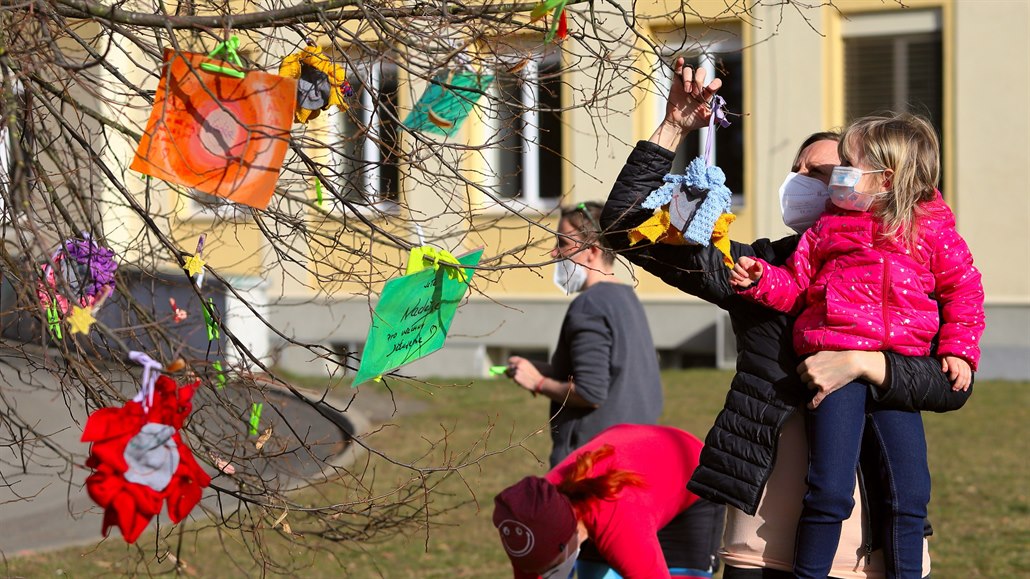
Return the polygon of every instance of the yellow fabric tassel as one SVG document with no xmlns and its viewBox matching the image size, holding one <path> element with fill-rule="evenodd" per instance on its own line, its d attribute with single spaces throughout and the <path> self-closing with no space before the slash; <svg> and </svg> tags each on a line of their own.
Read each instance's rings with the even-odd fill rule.
<svg viewBox="0 0 1030 579">
<path fill-rule="evenodd" d="M 348 110 L 349 106 L 344 99 L 343 88 L 346 82 L 346 71 L 344 67 L 336 64 L 324 54 L 320 46 L 306 46 L 299 52 L 294 53 L 284 58 L 280 65 L 278 74 L 284 77 L 296 79 L 300 78 L 302 64 L 306 64 L 326 75 L 330 86 L 330 93 L 325 108 L 332 106 L 337 106 L 341 112 Z M 295 112 L 295 119 L 299 122 L 306 123 L 319 115 L 320 109 L 306 109 L 298 107 Z"/>
<path fill-rule="evenodd" d="M 668 212 L 662 208 L 657 208 L 652 216 L 635 228 L 629 231 L 630 246 L 634 245 L 645 239 L 649 240 L 652 244 L 656 242 L 665 235 L 670 226 L 670 217 Z"/>
<path fill-rule="evenodd" d="M 636 244 L 646 239 L 653 243 L 659 242 L 674 245 L 682 245 L 686 243 L 680 231 L 671 224 L 671 219 L 668 209 L 664 206 L 655 210 L 653 215 L 637 227 L 628 232 L 631 246 Z"/>
<path fill-rule="evenodd" d="M 733 213 L 722 213 L 714 225 L 711 239 L 713 244 L 724 255 L 723 262 L 731 269 L 734 265 L 734 261 L 731 256 L 731 247 L 730 238 L 728 234 L 730 225 L 737 219 Z"/>
</svg>

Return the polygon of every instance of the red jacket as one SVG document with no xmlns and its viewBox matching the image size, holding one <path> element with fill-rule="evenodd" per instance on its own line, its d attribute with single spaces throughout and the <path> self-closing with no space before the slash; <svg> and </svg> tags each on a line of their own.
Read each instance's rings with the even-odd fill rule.
<svg viewBox="0 0 1030 579">
<path fill-rule="evenodd" d="M 803 235 L 793 256 L 782 269 L 762 262 L 765 269 L 758 283 L 742 293 L 766 306 L 798 316 L 794 326 L 794 348 L 799 355 L 829 350 L 893 351 L 903 355 L 920 356 L 930 353 L 931 341 L 940 328 L 937 356 L 950 355 L 962 358 L 975 370 L 980 356 L 978 342 L 984 330 L 984 294 L 979 274 L 966 243 L 956 231 L 954 215 L 938 194 L 935 200 L 920 204 L 916 217 L 917 240 L 911 252 L 900 241 L 881 239 L 881 223 L 869 212 L 852 212 L 834 208 L 826 213 Z"/>
<path fill-rule="evenodd" d="M 614 446 L 614 454 L 595 463 L 590 473 L 592 477 L 611 469 L 624 469 L 640 475 L 646 484 L 642 487 L 629 486 L 622 489 L 614 500 L 590 502 L 581 519 L 598 550 L 608 564 L 625 579 L 655 579 L 670 578 L 670 573 L 657 537 L 658 530 L 666 526 L 673 518 L 693 505 L 699 498 L 685 487 L 697 465 L 703 443 L 688 432 L 666 426 L 621 424 L 610 427 L 571 454 L 543 477 L 557 486 L 574 467 L 577 456 L 606 444 Z M 514 579 L 537 579 L 537 575 L 522 573 L 515 569 Z"/>
</svg>

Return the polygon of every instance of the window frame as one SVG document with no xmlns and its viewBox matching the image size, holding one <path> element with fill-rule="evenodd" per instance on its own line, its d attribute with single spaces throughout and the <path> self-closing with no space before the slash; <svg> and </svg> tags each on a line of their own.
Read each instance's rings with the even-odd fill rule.
<svg viewBox="0 0 1030 579">
<path fill-rule="evenodd" d="M 512 72 L 499 67 L 494 70 L 495 80 L 486 91 L 488 102 L 499 103 L 503 95 L 499 91 L 503 75 L 511 75 L 519 80 L 519 103 L 523 111 L 517 118 L 521 125 L 519 133 L 521 143 L 519 155 L 519 194 L 511 197 L 503 195 L 499 177 L 502 162 L 498 141 L 504 126 L 498 110 L 494 107 L 485 107 L 480 114 L 488 142 L 495 142 L 493 146 L 484 147 L 482 154 L 483 173 L 482 188 L 492 191 L 496 201 L 483 194 L 483 209 L 502 211 L 532 209 L 545 214 L 559 207 L 567 192 L 563 189 L 567 181 L 565 153 L 566 147 L 564 99 L 565 71 L 563 53 L 550 47 L 540 49 L 527 50 L 528 54 L 509 55 L 501 60 L 516 65 L 525 62 L 518 71 Z M 540 141 L 541 66 L 543 62 L 545 71 L 552 69 L 558 74 L 553 80 L 558 86 L 558 109 L 554 112 L 563 131 L 558 135 L 560 150 L 554 152 L 561 160 L 561 180 L 555 195 L 545 195 L 541 173 L 543 145 Z"/>
<path fill-rule="evenodd" d="M 719 55 L 731 53 L 741 54 L 741 76 L 733 82 L 746 82 L 743 70 L 745 66 L 743 56 L 744 40 L 739 26 L 730 24 L 718 30 L 705 30 L 697 38 L 691 35 L 697 31 L 689 27 L 685 30 L 679 29 L 658 33 L 657 45 L 659 49 L 658 60 L 653 63 L 651 75 L 655 88 L 652 126 L 657 126 L 664 120 L 666 107 L 672 84 L 673 71 L 669 65 L 678 57 L 699 60 L 709 82 L 718 74 L 716 65 Z M 746 143 L 742 143 L 739 153 L 740 160 L 739 175 L 740 191 L 731 191 L 733 211 L 739 211 L 745 207 L 747 165 Z M 696 131 L 698 153 L 703 155 L 707 142 L 709 128 L 705 126 Z M 719 164 L 718 142 L 713 140 L 711 147 L 714 164 Z M 731 110 L 743 107 L 745 103 L 727 103 Z M 749 88 L 741 84 L 740 91 L 743 96 Z M 744 130 L 738 125 L 725 130 Z M 740 119 L 731 119 L 736 123 Z M 688 165 L 691 159 L 685 159 Z M 678 157 L 680 152 L 675 151 Z"/>
<path fill-rule="evenodd" d="M 401 68 L 395 63 L 382 58 L 374 61 L 347 65 L 347 79 L 360 79 L 354 99 L 360 99 L 360 107 L 350 107 L 346 112 L 333 107 L 324 112 L 329 133 L 334 138 L 329 147 L 329 163 L 330 175 L 325 175 L 355 209 L 364 213 L 398 213 L 404 194 L 404 179 L 399 163 L 395 162 L 397 177 L 394 190 L 385 198 L 381 193 L 381 168 L 383 156 L 377 141 L 383 126 L 381 108 L 373 99 L 373 93 L 381 95 L 383 68 L 387 67 L 393 75 L 396 87 L 393 93 L 396 108 L 395 115 L 399 117 Z M 352 115 L 359 110 L 361 115 L 356 133 L 367 127 L 367 134 L 362 136 L 360 165 L 370 168 L 361 175 L 361 183 L 366 191 L 372 191 L 371 195 L 362 194 L 364 198 L 358 199 L 346 195 L 347 181 L 344 176 L 346 166 L 350 162 L 341 151 L 342 140 L 351 138 L 353 134 L 344 135 L 342 124 L 347 115 Z M 394 126 L 396 147 L 402 147 L 402 118 L 391 119 Z M 337 212 L 346 210 L 344 202 L 334 198 L 329 212 Z M 373 86 L 373 92 L 367 89 L 368 84 Z"/>
<path fill-rule="evenodd" d="M 0 122 L 0 223 L 6 223 L 10 221 L 12 216 L 7 205 L 7 201 L 12 192 L 14 164 L 13 151 L 15 144 L 12 132 L 6 122 Z M 13 118 L 19 123 L 23 142 L 27 142 L 28 146 L 33 146 L 30 138 L 25 134 L 28 129 L 28 125 L 25 119 L 27 102 L 23 85 L 8 69 L 2 69 L 0 73 L 5 76 L 10 75 L 13 99 L 16 106 L 23 109 L 21 113 L 7 118 Z M 0 92 L 2 89 L 2 79 L 0 79 Z M 0 98 L 5 98 L 1 92 Z"/>
<path fill-rule="evenodd" d="M 951 121 L 948 115 L 950 94 L 947 67 L 947 49 L 949 32 L 944 24 L 946 10 L 941 7 L 928 7 L 908 10 L 895 10 L 849 13 L 841 16 L 838 63 L 840 63 L 841 74 L 836 116 L 840 125 L 849 122 L 849 91 L 847 66 L 849 41 L 876 38 L 890 43 L 893 60 L 893 69 L 891 73 L 891 103 L 887 108 L 894 111 L 906 111 L 930 117 L 932 113 L 937 113 L 930 120 L 938 134 L 942 166 L 939 186 L 947 198 L 946 184 L 953 183 L 950 168 L 953 164 L 948 162 L 951 146 L 949 139 Z M 912 74 L 908 58 L 910 46 L 931 39 L 937 40 L 940 50 L 938 55 L 939 73 L 937 92 L 939 100 L 933 104 L 937 110 L 932 110 L 923 102 L 924 108 L 913 107 L 909 87 Z M 860 114 L 881 112 L 881 108 Z"/>
</svg>

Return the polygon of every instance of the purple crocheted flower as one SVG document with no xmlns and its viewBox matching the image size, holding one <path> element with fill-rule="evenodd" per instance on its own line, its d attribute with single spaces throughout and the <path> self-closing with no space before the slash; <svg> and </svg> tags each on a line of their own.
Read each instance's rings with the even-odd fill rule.
<svg viewBox="0 0 1030 579">
<path fill-rule="evenodd" d="M 100 293 L 114 284 L 114 275 L 117 268 L 113 250 L 98 245 L 90 237 L 83 239 L 69 239 L 64 242 L 64 250 L 68 258 L 63 264 L 62 270 L 71 288 L 81 296 L 98 297 Z"/>
</svg>

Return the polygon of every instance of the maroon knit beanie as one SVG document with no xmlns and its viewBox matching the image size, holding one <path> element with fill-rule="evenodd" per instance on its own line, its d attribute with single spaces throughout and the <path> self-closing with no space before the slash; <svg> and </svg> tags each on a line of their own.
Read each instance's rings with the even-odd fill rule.
<svg viewBox="0 0 1030 579">
<path fill-rule="evenodd" d="M 540 477 L 529 476 L 504 490 L 496 496 L 493 523 L 498 530 L 502 544 L 513 564 L 519 570 L 530 573 L 544 571 L 557 558 L 576 531 L 577 521 L 571 502 L 551 483 Z"/>
</svg>

